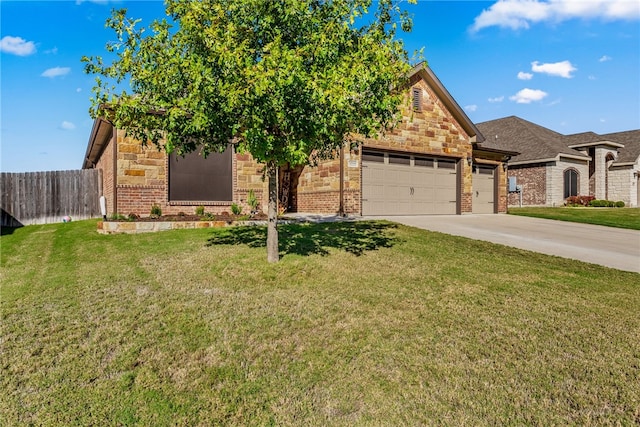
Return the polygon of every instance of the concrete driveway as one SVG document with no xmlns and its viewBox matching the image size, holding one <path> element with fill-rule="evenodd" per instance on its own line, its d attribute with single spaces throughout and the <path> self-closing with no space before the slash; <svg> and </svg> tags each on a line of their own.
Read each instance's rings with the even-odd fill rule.
<svg viewBox="0 0 640 427">
<path fill-rule="evenodd" d="M 383 218 L 388 220 L 415 227 L 474 239 L 487 241 L 536 252 L 578 260 L 622 270 L 640 273 L 640 231 L 527 217 L 503 214 L 493 215 L 472 215 L 414 216 L 395 216 Z M 383 219 L 382 217 L 364 217 L 368 219 Z"/>
</svg>

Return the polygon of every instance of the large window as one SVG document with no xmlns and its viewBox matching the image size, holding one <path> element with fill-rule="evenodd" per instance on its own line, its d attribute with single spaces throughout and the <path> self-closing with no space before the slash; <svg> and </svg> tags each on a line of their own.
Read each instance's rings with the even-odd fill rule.
<svg viewBox="0 0 640 427">
<path fill-rule="evenodd" d="M 579 173 L 574 169 L 568 169 L 564 171 L 564 197 L 565 199 L 569 197 L 578 195 L 578 181 Z"/>
<path fill-rule="evenodd" d="M 209 202 L 220 201 L 233 201 L 232 159 L 233 150 L 230 146 L 224 153 L 210 153 L 206 159 L 194 152 L 188 154 L 184 157 L 171 154 L 169 158 L 169 201 Z"/>
</svg>

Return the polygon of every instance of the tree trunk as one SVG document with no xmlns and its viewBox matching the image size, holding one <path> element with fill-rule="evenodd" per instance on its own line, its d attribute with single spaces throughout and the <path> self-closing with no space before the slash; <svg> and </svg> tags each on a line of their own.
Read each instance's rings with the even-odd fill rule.
<svg viewBox="0 0 640 427">
<path fill-rule="evenodd" d="M 268 187 L 268 218 L 267 243 L 267 259 L 269 263 L 274 263 L 279 261 L 278 239 L 277 223 L 278 205 L 278 167 L 276 162 L 272 161 L 267 165 Z"/>
</svg>

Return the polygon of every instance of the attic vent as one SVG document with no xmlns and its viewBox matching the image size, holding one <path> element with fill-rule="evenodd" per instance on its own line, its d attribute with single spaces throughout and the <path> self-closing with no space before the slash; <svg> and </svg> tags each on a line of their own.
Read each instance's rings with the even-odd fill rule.
<svg viewBox="0 0 640 427">
<path fill-rule="evenodd" d="M 422 102 L 422 92 L 419 88 L 414 88 L 412 91 L 412 107 L 414 111 L 421 111 Z"/>
</svg>

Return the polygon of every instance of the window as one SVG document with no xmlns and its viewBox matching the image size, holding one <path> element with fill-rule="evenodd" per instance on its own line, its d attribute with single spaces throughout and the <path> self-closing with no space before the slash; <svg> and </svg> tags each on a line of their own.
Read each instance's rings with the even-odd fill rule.
<svg viewBox="0 0 640 427">
<path fill-rule="evenodd" d="M 389 163 L 392 164 L 402 164 L 409 165 L 410 163 L 410 156 L 406 155 L 389 154 Z"/>
<path fill-rule="evenodd" d="M 451 169 L 455 170 L 456 166 L 456 162 L 454 161 L 439 159 L 437 164 L 438 169 Z"/>
<path fill-rule="evenodd" d="M 564 173 L 564 197 L 565 199 L 569 197 L 578 195 L 578 179 L 579 173 L 574 169 L 567 169 Z"/>
<path fill-rule="evenodd" d="M 184 158 L 173 153 L 169 156 L 169 201 L 209 202 L 218 201 L 233 201 L 232 161 L 233 149 L 230 147 L 222 153 L 210 153 L 206 159 L 194 152 L 187 154 Z"/>
<path fill-rule="evenodd" d="M 371 151 L 363 151 L 362 155 L 362 159 L 363 161 L 376 162 L 384 163 L 384 154 L 383 152 Z"/>
<path fill-rule="evenodd" d="M 414 162 L 415 166 L 428 167 L 433 168 L 434 166 L 434 159 L 426 158 L 415 157 L 415 158 Z"/>
</svg>

